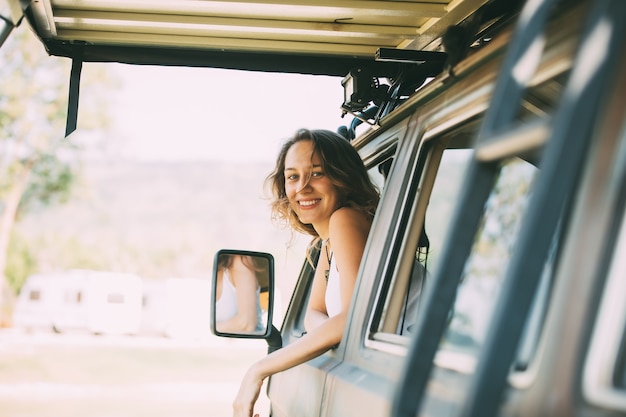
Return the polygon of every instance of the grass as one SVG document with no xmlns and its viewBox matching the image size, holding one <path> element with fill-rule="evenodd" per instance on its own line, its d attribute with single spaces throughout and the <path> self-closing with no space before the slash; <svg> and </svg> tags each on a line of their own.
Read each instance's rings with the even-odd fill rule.
<svg viewBox="0 0 626 417">
<path fill-rule="evenodd" d="M 163 417 L 232 416 L 231 404 L 245 370 L 254 361 L 265 354 L 264 346 L 257 341 L 228 340 L 212 344 L 178 344 L 159 339 L 153 344 L 127 342 L 122 345 L 95 340 L 91 343 L 58 343 L 63 336 L 51 335 L 49 341 L 29 342 L 29 336 L 15 340 L 0 339 L 0 408 L 2 417 L 136 417 L 140 416 Z M 263 394 L 258 407 L 267 407 Z"/>
<path fill-rule="evenodd" d="M 244 351 L 244 359 L 241 351 L 224 349 L 203 350 L 190 348 L 166 349 L 95 347 L 49 347 L 44 350 L 36 349 L 27 353 L 21 352 L 16 355 L 4 355 L 0 360 L 0 383 L 35 382 L 78 384 L 88 384 L 95 383 L 107 385 L 112 384 L 148 383 L 156 381 L 206 381 L 208 377 L 224 378 L 236 371 L 241 371 L 245 356 L 248 352 Z M 250 355 L 248 365 L 254 358 Z"/>
</svg>

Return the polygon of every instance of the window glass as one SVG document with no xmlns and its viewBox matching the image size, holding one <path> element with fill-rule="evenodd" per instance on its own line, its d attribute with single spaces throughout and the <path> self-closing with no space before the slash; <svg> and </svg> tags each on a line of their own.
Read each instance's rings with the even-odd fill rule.
<svg viewBox="0 0 626 417">
<path fill-rule="evenodd" d="M 535 355 L 544 321 L 548 308 L 558 254 L 560 231 L 560 225 L 553 237 L 549 251 L 531 307 L 519 344 L 518 350 L 514 360 L 512 369 L 515 371 L 523 371 L 527 370 Z"/>
<path fill-rule="evenodd" d="M 383 171 L 383 169 L 388 169 L 393 159 L 388 159 L 388 160 L 368 170 L 368 173 L 371 180 L 377 187 L 381 194 L 385 184 L 385 180 L 386 180 L 385 176 L 387 171 Z"/>
<path fill-rule="evenodd" d="M 430 198 L 424 221 L 424 227 L 421 233 L 405 297 L 405 302 L 397 329 L 397 334 L 404 335 L 410 335 L 412 331 L 412 325 L 417 315 L 417 310 L 424 285 L 433 274 L 433 267 L 436 265 L 454 208 L 456 199 L 462 184 L 464 172 L 472 155 L 472 149 L 446 149 L 442 155 L 430 196 L 426 195 L 417 198 Z"/>
<path fill-rule="evenodd" d="M 446 149 L 442 155 L 440 164 L 430 197 L 425 217 L 425 229 L 429 242 L 427 265 L 432 274 L 436 265 L 450 224 L 457 197 L 460 191 L 465 171 L 473 152 L 471 149 Z"/>
<path fill-rule="evenodd" d="M 482 223 L 477 234 L 471 253 L 466 262 L 463 276 L 457 292 L 457 298 L 451 313 L 449 326 L 442 341 L 442 348 L 460 351 L 476 356 L 485 338 L 490 316 L 508 264 L 510 259 L 534 178 L 537 170 L 534 166 L 520 159 L 511 159 L 504 162 L 492 192 L 486 203 Z"/>
<path fill-rule="evenodd" d="M 422 172 L 412 174 L 420 177 L 420 188 L 413 209 L 413 222 L 426 218 L 420 225 L 406 227 L 404 240 L 414 242 L 415 246 L 403 251 L 405 257 L 399 260 L 391 277 L 387 278 L 381 290 L 387 294 L 380 301 L 374 320 L 378 321 L 377 332 L 372 338 L 389 341 L 396 340 L 400 345 L 407 342 L 399 339 L 391 339 L 383 334 L 406 336 L 411 336 L 420 303 L 420 298 L 424 287 L 432 276 L 431 269 L 436 263 L 447 230 L 458 193 L 464 177 L 464 172 L 472 155 L 472 149 L 445 149 L 441 143 L 435 143 L 426 147 L 423 159 L 427 161 Z M 409 237 L 414 233 L 413 238 Z"/>
</svg>

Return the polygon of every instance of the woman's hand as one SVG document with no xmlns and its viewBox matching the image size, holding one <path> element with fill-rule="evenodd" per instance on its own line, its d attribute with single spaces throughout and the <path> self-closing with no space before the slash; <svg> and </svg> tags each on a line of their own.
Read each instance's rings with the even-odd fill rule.
<svg viewBox="0 0 626 417">
<path fill-rule="evenodd" d="M 254 404 L 258 398 L 263 382 L 263 378 L 255 370 L 255 366 L 252 366 L 247 372 L 243 379 L 236 397 L 233 403 L 233 417 L 253 417 Z M 255 413 L 254 417 L 258 417 L 259 415 Z"/>
</svg>

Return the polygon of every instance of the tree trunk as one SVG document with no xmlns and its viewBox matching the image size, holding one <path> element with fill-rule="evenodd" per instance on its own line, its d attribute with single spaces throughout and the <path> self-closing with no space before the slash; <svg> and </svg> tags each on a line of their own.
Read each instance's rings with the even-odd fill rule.
<svg viewBox="0 0 626 417">
<path fill-rule="evenodd" d="M 22 165 L 17 169 L 4 200 L 4 208 L 0 214 L 0 327 L 4 327 L 10 324 L 13 297 L 14 295 L 10 289 L 6 275 L 7 259 L 11 233 L 14 225 L 18 208 L 23 194 L 28 183 L 33 164 L 30 163 Z"/>
</svg>

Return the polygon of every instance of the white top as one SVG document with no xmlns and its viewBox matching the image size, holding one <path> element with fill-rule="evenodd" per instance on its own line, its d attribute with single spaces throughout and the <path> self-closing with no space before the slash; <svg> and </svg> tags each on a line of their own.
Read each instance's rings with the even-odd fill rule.
<svg viewBox="0 0 626 417">
<path fill-rule="evenodd" d="M 325 293 L 325 301 L 327 313 L 330 318 L 340 313 L 342 309 L 340 287 L 340 277 L 334 260 L 331 256 L 326 292 Z"/>
<path fill-rule="evenodd" d="M 236 316 L 238 311 L 236 290 L 230 278 L 229 271 L 225 268 L 223 272 L 222 292 L 219 299 L 216 300 L 216 320 L 217 322 L 226 320 Z"/>
</svg>

